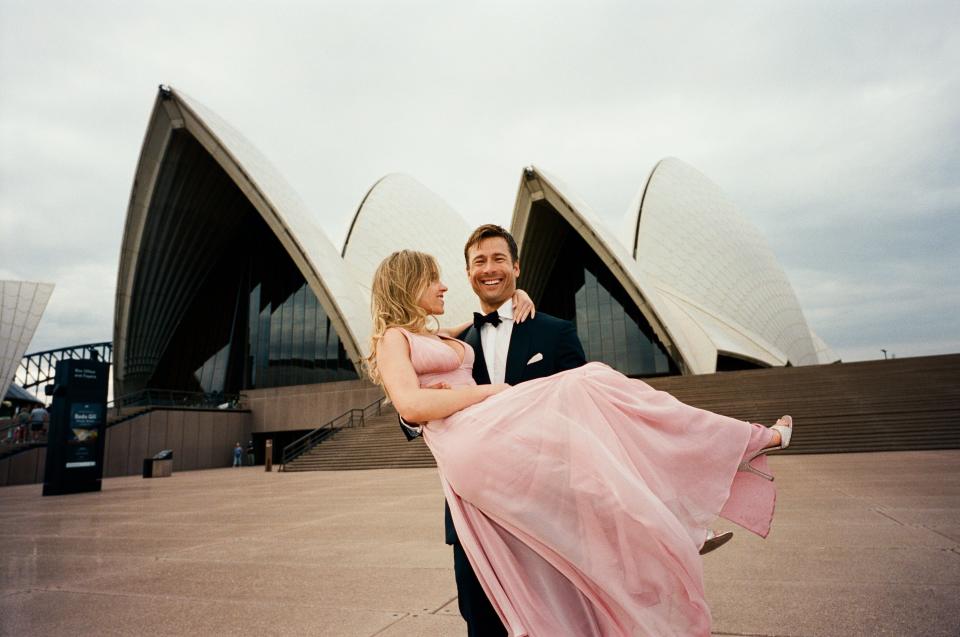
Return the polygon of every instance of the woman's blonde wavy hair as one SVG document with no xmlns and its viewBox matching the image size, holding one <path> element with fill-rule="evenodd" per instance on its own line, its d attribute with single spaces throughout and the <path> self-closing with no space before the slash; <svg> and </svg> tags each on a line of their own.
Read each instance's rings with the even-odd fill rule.
<svg viewBox="0 0 960 637">
<path fill-rule="evenodd" d="M 374 274 L 371 291 L 372 332 L 369 356 L 365 360 L 366 371 L 373 382 L 382 384 L 377 363 L 377 349 L 387 329 L 391 327 L 401 327 L 412 332 L 435 331 L 437 326 L 431 329 L 427 328 L 428 313 L 416 303 L 429 284 L 439 279 L 439 268 L 434 256 L 411 250 L 401 250 L 391 254 L 382 261 Z"/>
</svg>

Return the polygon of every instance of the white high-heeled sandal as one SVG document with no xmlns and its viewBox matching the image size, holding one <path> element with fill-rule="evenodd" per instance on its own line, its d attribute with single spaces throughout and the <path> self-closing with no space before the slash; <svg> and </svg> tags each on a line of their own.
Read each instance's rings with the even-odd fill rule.
<svg viewBox="0 0 960 637">
<path fill-rule="evenodd" d="M 753 459 L 771 452 L 786 449 L 789 445 L 792 437 L 793 425 L 792 416 L 786 415 L 781 417 L 771 429 L 778 431 L 781 438 L 781 442 L 779 446 L 765 448 L 758 451 L 753 454 L 739 465 L 738 470 L 750 472 L 770 481 L 774 481 L 774 477 L 755 468 L 750 463 Z"/>
<path fill-rule="evenodd" d="M 733 531 L 727 531 L 719 534 L 715 533 L 712 529 L 708 529 L 706 540 L 699 550 L 699 554 L 702 556 L 720 547 L 729 541 L 733 536 Z"/>
</svg>

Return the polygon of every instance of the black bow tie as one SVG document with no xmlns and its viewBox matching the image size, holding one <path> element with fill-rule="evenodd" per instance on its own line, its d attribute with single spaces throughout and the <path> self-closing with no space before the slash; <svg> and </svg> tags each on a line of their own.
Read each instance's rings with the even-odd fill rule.
<svg viewBox="0 0 960 637">
<path fill-rule="evenodd" d="M 475 312 L 473 322 L 475 327 L 479 330 L 485 323 L 489 323 L 495 327 L 499 325 L 502 321 L 497 310 L 495 310 L 485 315 Z"/>
</svg>

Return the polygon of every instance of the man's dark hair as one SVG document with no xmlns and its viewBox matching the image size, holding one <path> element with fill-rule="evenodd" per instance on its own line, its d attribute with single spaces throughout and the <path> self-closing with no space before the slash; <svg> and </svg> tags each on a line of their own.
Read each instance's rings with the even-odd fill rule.
<svg viewBox="0 0 960 637">
<path fill-rule="evenodd" d="M 464 255 L 466 264 L 469 269 L 469 249 L 485 239 L 498 237 L 502 238 L 507 242 L 511 258 L 513 262 L 519 261 L 518 250 L 517 243 L 511 234 L 501 226 L 493 224 L 486 224 L 475 229 L 466 242 L 464 249 Z"/>
</svg>

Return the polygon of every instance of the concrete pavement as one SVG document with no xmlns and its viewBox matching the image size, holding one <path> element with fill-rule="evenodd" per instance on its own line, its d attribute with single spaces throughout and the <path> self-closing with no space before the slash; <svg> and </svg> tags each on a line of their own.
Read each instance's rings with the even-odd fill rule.
<svg viewBox="0 0 960 637">
<path fill-rule="evenodd" d="M 134 477 L 107 479 L 101 493 L 42 498 L 40 484 L 0 488 L 0 635 L 319 635 L 368 637 L 457 636 L 466 634 L 457 611 L 450 553 L 442 540 L 442 496 L 435 468 L 279 474 L 256 467 L 186 472 L 153 481 Z M 788 636 L 958 635 L 960 623 L 960 451 L 785 456 L 771 459 L 780 489 L 773 532 L 763 541 L 721 520 L 716 528 L 736 530 L 734 540 L 705 559 L 707 589 L 717 635 Z"/>
</svg>

